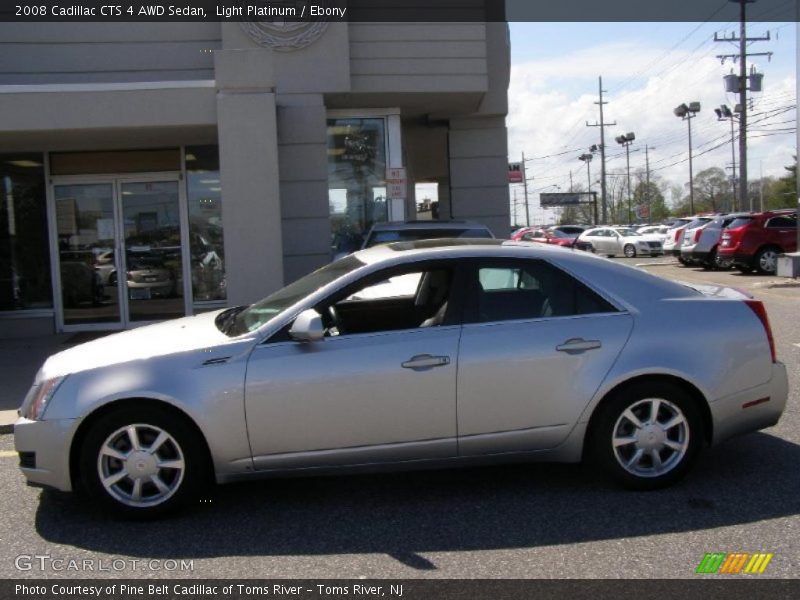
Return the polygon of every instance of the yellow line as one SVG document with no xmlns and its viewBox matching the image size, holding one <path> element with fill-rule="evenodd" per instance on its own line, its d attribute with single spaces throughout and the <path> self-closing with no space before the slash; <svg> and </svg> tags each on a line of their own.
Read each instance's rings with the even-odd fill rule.
<svg viewBox="0 0 800 600">
<path fill-rule="evenodd" d="M 19 454 L 15 451 L 0 451 L 0 458 L 17 457 L 18 455 Z"/>
</svg>

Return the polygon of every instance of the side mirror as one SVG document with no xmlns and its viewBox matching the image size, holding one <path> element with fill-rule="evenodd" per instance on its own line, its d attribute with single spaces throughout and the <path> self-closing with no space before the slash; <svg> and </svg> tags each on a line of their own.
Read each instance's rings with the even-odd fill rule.
<svg viewBox="0 0 800 600">
<path fill-rule="evenodd" d="M 319 341 L 323 339 L 325 331 L 322 321 L 321 315 L 313 309 L 308 309 L 299 314 L 294 321 L 289 331 L 289 335 L 293 340 L 303 342 L 310 342 Z"/>
</svg>

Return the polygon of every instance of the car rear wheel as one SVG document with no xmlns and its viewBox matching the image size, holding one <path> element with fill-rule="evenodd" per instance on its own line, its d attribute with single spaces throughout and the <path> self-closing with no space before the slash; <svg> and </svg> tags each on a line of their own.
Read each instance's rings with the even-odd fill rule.
<svg viewBox="0 0 800 600">
<path fill-rule="evenodd" d="M 635 247 L 631 244 L 626 244 L 624 247 L 624 255 L 628 258 L 632 258 L 636 257 L 636 251 Z"/>
<path fill-rule="evenodd" d="M 602 406 L 594 422 L 589 449 L 607 475 L 625 487 L 642 490 L 663 488 L 676 482 L 686 474 L 697 457 L 702 441 L 701 417 L 693 399 L 678 386 L 668 382 L 653 383 L 642 382 L 623 389 Z"/>
<path fill-rule="evenodd" d="M 756 267 L 760 273 L 771 275 L 776 273 L 777 267 L 777 258 L 779 253 L 778 249 L 771 247 L 762 249 L 758 252 L 755 258 L 755 263 Z"/>
<path fill-rule="evenodd" d="M 209 469 L 206 450 L 197 433 L 182 418 L 165 410 L 152 407 L 144 408 L 125 407 L 108 414 L 93 424 L 82 445 L 80 459 L 80 470 L 83 486 L 90 496 L 98 498 L 107 508 L 121 516 L 132 518 L 154 518 L 170 512 L 195 497 L 208 479 Z"/>
</svg>

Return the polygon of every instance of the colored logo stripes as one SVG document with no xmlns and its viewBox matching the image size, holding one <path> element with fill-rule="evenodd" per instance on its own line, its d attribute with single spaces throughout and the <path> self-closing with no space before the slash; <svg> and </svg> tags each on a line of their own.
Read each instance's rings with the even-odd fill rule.
<svg viewBox="0 0 800 600">
<path fill-rule="evenodd" d="M 749 574 L 762 574 L 774 556 L 772 553 L 729 553 L 718 552 L 714 553 L 706 553 L 703 559 L 695 571 L 700 574 L 738 574 L 742 573 Z"/>
</svg>

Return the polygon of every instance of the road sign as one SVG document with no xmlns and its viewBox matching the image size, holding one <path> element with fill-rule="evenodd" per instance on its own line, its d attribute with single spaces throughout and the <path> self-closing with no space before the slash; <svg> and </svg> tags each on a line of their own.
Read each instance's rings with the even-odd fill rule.
<svg viewBox="0 0 800 600">
<path fill-rule="evenodd" d="M 508 179 L 509 183 L 524 183 L 524 167 L 522 162 L 514 162 L 508 164 Z"/>
</svg>

